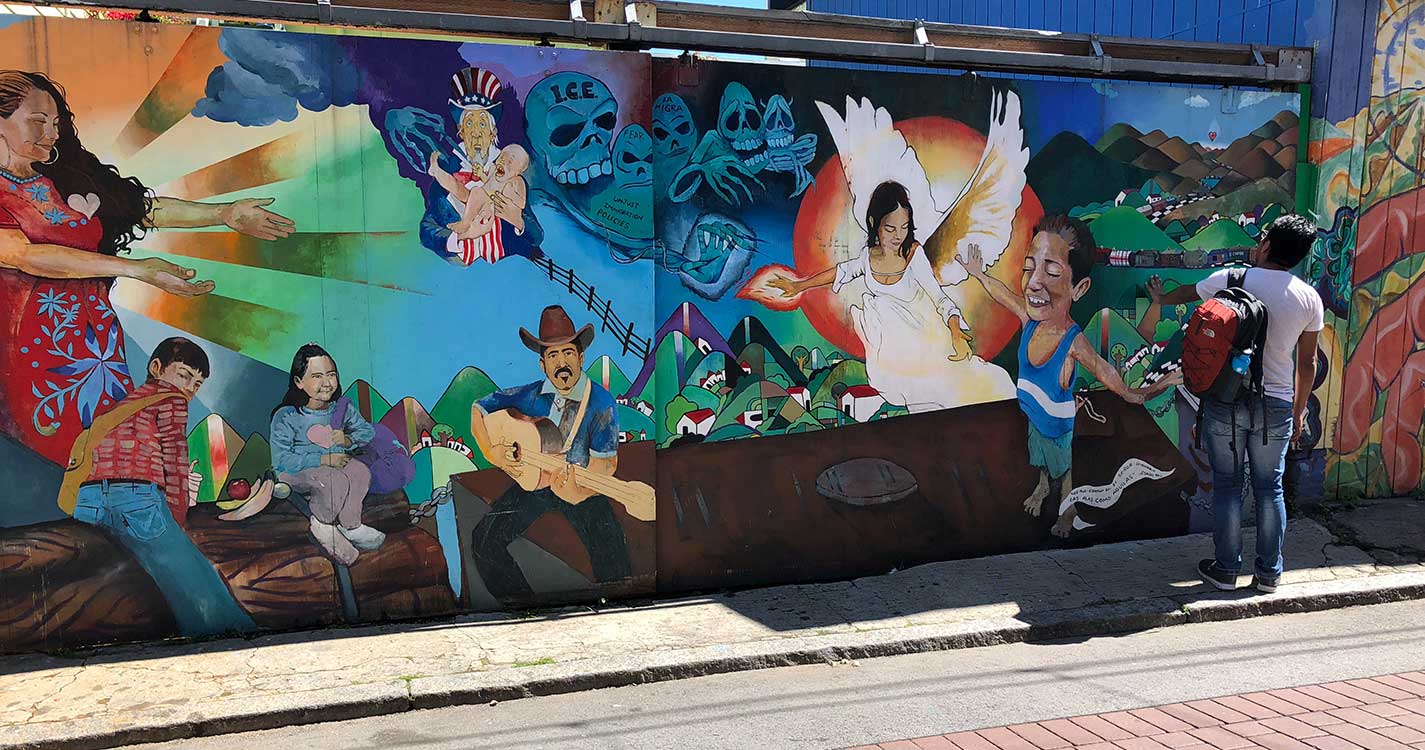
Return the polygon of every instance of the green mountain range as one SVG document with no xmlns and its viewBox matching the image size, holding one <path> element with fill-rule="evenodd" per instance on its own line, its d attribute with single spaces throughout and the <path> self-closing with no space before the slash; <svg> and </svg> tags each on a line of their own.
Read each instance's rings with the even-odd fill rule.
<svg viewBox="0 0 1425 750">
<path fill-rule="evenodd" d="M 1236 221 L 1229 219 L 1218 219 L 1182 243 L 1183 249 L 1208 251 L 1231 248 L 1250 247 L 1256 244 L 1252 238 Z"/>
<path fill-rule="evenodd" d="M 1101 249 L 1148 250 L 1181 252 L 1183 247 L 1169 237 L 1151 221 L 1136 210 L 1126 206 L 1119 206 L 1108 211 L 1088 224 L 1091 232 Z"/>
</svg>

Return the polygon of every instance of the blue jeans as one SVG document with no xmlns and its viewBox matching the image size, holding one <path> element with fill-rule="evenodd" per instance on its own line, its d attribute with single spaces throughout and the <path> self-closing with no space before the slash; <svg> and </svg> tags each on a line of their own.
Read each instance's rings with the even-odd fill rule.
<svg viewBox="0 0 1425 750">
<path fill-rule="evenodd" d="M 1256 502 L 1257 522 L 1255 573 L 1262 578 L 1275 581 L 1283 571 L 1282 552 L 1286 522 L 1283 483 L 1286 454 L 1293 430 L 1292 404 L 1281 399 L 1266 397 L 1262 400 L 1231 404 L 1208 399 L 1202 401 L 1203 440 L 1208 452 L 1213 475 L 1213 501 L 1215 557 L 1219 567 L 1232 574 L 1242 569 L 1241 513 L 1244 485 L 1244 469 L 1250 468 L 1252 488 Z"/>
<path fill-rule="evenodd" d="M 194 636 L 256 630 L 253 621 L 238 605 L 224 582 L 207 559 L 172 518 L 163 490 L 153 483 L 118 481 L 107 481 L 81 486 L 73 516 L 76 520 L 106 529 L 128 550 L 152 579 L 166 599 L 182 635 Z"/>
</svg>

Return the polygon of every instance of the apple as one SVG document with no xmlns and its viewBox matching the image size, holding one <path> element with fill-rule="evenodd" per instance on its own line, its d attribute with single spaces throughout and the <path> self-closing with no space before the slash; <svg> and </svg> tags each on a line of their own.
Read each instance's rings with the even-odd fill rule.
<svg viewBox="0 0 1425 750">
<path fill-rule="evenodd" d="M 251 485 L 249 481 L 245 479 L 235 479 L 228 482 L 227 487 L 227 493 L 230 498 L 236 500 L 243 500 L 249 497 L 251 490 Z"/>
</svg>

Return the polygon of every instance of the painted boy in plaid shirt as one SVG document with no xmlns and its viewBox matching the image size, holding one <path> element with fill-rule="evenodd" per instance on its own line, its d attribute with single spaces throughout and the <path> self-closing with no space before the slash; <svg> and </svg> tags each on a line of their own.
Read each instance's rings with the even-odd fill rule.
<svg viewBox="0 0 1425 750">
<path fill-rule="evenodd" d="M 76 520 L 104 528 L 138 560 L 166 598 L 183 635 L 201 635 L 256 629 L 251 619 L 236 603 L 225 583 L 183 530 L 189 506 L 196 504 L 197 489 L 202 479 L 189 465 L 186 436 L 188 405 L 209 373 L 209 361 L 204 351 L 189 339 L 175 336 L 157 345 L 148 364 L 149 380 L 126 396 L 125 402 L 170 393 L 173 397 L 151 404 L 115 427 L 94 447 L 92 472 L 80 489 L 73 516 Z"/>
</svg>

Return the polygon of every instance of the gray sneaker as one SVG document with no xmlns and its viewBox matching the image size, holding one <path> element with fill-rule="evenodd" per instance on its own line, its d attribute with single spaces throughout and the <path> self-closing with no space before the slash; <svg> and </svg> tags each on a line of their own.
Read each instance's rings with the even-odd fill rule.
<svg viewBox="0 0 1425 750">
<path fill-rule="evenodd" d="M 1279 583 L 1279 579 L 1275 578 L 1267 578 L 1259 575 L 1254 577 L 1252 581 L 1252 585 L 1257 591 L 1270 594 L 1275 592 Z"/>
<path fill-rule="evenodd" d="M 379 549 L 385 541 L 385 534 L 369 526 L 363 524 L 351 529 L 343 527 L 338 527 L 341 534 L 359 550 L 368 551 Z"/>
<path fill-rule="evenodd" d="M 342 565 L 350 566 L 357 560 L 360 554 L 356 547 L 340 533 L 336 525 L 324 524 L 312 516 L 310 523 L 310 532 L 320 547 L 330 556 Z"/>
</svg>

